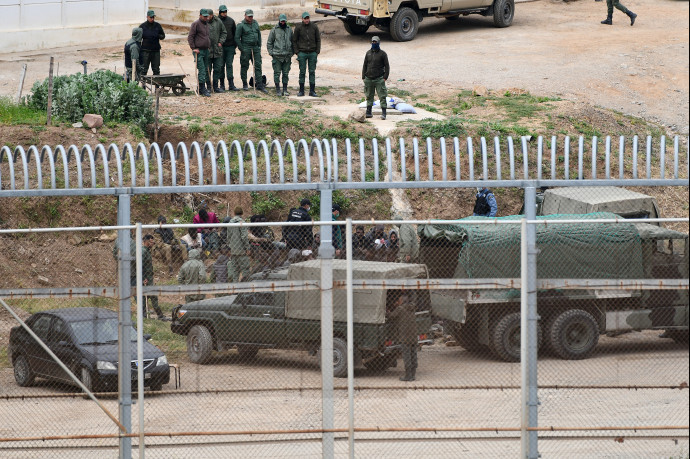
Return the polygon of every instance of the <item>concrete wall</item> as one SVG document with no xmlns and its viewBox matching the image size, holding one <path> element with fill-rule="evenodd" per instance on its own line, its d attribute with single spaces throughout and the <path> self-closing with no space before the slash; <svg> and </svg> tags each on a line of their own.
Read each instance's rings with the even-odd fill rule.
<svg viewBox="0 0 690 459">
<path fill-rule="evenodd" d="M 132 27 L 144 21 L 147 7 L 145 0 L 0 0 L 0 47 L 6 50 L 27 51 L 59 47 L 116 41 L 126 41 L 131 35 Z"/>
</svg>

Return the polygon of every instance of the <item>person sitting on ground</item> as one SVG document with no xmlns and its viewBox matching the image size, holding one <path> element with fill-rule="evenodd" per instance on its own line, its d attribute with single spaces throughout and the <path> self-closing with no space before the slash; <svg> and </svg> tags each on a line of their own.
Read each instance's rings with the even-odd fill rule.
<svg viewBox="0 0 690 459">
<path fill-rule="evenodd" d="M 191 249 L 188 254 L 188 259 L 181 267 L 177 278 L 179 284 L 188 285 L 206 283 L 206 269 L 204 264 L 201 260 L 201 252 L 197 249 Z M 187 303 L 204 299 L 206 295 L 200 294 L 189 294 L 184 297 L 186 302 Z"/>
<path fill-rule="evenodd" d="M 274 235 L 271 229 L 266 226 L 254 226 L 249 229 L 248 233 L 248 237 L 250 245 L 251 255 L 255 265 L 251 272 L 253 273 L 262 270 L 270 269 L 273 262 L 278 259 L 279 255 L 275 253 L 280 249 L 274 246 Z M 261 223 L 268 222 L 264 215 L 254 215 L 250 217 L 250 223 Z"/>
<path fill-rule="evenodd" d="M 220 238 L 215 227 L 209 228 L 208 226 L 203 228 L 199 228 L 197 231 L 201 233 L 206 246 L 206 250 L 211 251 L 217 251 L 220 245 Z M 207 211 L 205 208 L 201 208 L 198 213 L 193 219 L 193 224 L 201 224 L 220 223 L 220 221 L 215 213 Z"/>
<path fill-rule="evenodd" d="M 156 244 L 154 254 L 160 258 L 168 267 L 169 274 L 172 274 L 173 270 L 173 265 L 177 263 L 181 263 L 186 260 L 187 251 L 183 251 L 179 242 L 175 237 L 173 230 L 170 228 L 163 228 L 161 227 L 167 223 L 167 218 L 162 215 L 158 217 L 158 223 L 162 226 L 154 230 L 154 233 L 158 235 L 161 239 L 162 244 Z"/>
<path fill-rule="evenodd" d="M 203 239 L 201 233 L 198 232 L 197 228 L 190 227 L 192 228 L 188 228 L 188 233 L 181 238 L 181 242 L 186 246 L 188 252 L 195 249 L 202 251 L 204 247 Z"/>
<path fill-rule="evenodd" d="M 361 225 L 357 225 L 354 232 L 353 237 L 352 245 L 353 255 L 353 259 L 358 260 L 364 260 L 366 257 L 366 249 L 365 228 Z"/>
</svg>

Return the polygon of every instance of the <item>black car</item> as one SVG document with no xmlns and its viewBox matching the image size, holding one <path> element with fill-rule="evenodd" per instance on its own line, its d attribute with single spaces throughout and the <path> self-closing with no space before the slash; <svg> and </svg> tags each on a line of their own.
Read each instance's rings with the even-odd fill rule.
<svg viewBox="0 0 690 459">
<path fill-rule="evenodd" d="M 118 314 L 110 310 L 99 308 L 66 308 L 44 311 L 33 315 L 25 322 L 33 331 L 70 370 L 76 375 L 87 388 L 94 391 L 118 391 Z M 70 383 L 74 382 L 67 374 L 29 334 L 22 326 L 11 328 L 9 346 L 15 379 L 19 386 L 30 386 L 36 377 Z M 148 342 L 144 342 L 144 369 L 145 385 L 153 390 L 160 390 L 163 384 L 169 383 L 170 371 L 166 356 L 160 349 Z M 136 330 L 132 327 L 131 332 L 132 347 L 131 364 L 132 386 L 136 388 L 137 364 Z"/>
</svg>

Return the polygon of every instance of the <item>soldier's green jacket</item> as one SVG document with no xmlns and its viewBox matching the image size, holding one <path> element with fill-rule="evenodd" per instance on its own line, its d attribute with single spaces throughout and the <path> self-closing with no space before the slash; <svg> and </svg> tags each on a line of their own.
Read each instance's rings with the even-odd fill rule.
<svg viewBox="0 0 690 459">
<path fill-rule="evenodd" d="M 181 284 L 200 284 L 206 282 L 206 269 L 204 264 L 201 260 L 201 255 L 199 249 L 191 249 L 188 254 L 188 259 L 182 266 L 178 275 L 178 282 Z"/>
<path fill-rule="evenodd" d="M 268 52 L 272 57 L 283 61 L 292 57 L 293 53 L 293 49 L 292 40 L 293 32 L 291 27 L 287 26 L 282 29 L 278 23 L 270 33 L 267 42 L 267 46 Z"/>
<path fill-rule="evenodd" d="M 416 321 L 415 317 L 414 304 L 408 302 L 402 304 L 389 313 L 389 319 L 396 325 L 398 333 L 398 342 L 405 344 L 417 344 L 418 340 L 416 328 Z"/>
<path fill-rule="evenodd" d="M 232 256 L 246 255 L 246 251 L 250 249 L 250 246 L 248 236 L 248 231 L 246 227 L 229 227 L 227 233 L 227 245 L 229 246 Z M 240 223 L 245 221 L 239 216 L 235 216 L 230 221 L 230 223 Z"/>
<path fill-rule="evenodd" d="M 300 52 L 309 53 L 315 52 L 319 55 L 321 48 L 320 32 L 315 23 L 311 22 L 307 25 L 301 23 L 296 26 L 293 35 L 293 49 L 295 54 Z"/>
<path fill-rule="evenodd" d="M 366 53 L 362 71 L 362 80 L 366 77 L 370 79 L 375 79 L 382 78 L 387 81 L 390 69 L 387 54 L 382 50 L 375 50 L 371 49 Z"/>
<path fill-rule="evenodd" d="M 417 233 L 413 226 L 409 224 L 401 224 L 399 230 L 398 237 L 399 235 L 399 245 L 398 258 L 403 260 L 409 254 L 411 261 L 415 260 L 419 253 L 419 242 L 417 237 Z"/>
<path fill-rule="evenodd" d="M 257 21 L 254 21 L 250 24 L 244 20 L 236 27 L 235 40 L 239 49 L 246 51 L 252 48 L 261 48 L 261 34 L 259 25 Z"/>
<path fill-rule="evenodd" d="M 142 245 L 142 280 L 147 280 L 149 285 L 153 285 L 153 280 L 154 274 L 152 256 L 148 247 Z M 130 244 L 130 252 L 132 259 L 130 263 L 130 276 L 135 279 L 136 275 L 136 243 L 133 239 Z M 117 251 L 115 247 L 112 254 L 116 256 Z"/>
<path fill-rule="evenodd" d="M 227 30 L 225 26 L 218 16 L 214 16 L 212 20 L 209 23 L 209 36 L 211 44 L 209 51 L 209 57 L 213 58 L 222 57 L 223 53 L 222 46 L 218 46 L 218 44 L 222 44 L 226 41 L 227 35 Z"/>
</svg>

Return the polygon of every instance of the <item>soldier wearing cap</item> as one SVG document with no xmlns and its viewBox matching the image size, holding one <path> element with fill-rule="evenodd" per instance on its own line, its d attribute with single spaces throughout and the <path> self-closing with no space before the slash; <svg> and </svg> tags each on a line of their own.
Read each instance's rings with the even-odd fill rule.
<svg viewBox="0 0 690 459">
<path fill-rule="evenodd" d="M 143 30 L 143 39 L 141 48 L 142 68 L 143 74 L 147 74 L 150 65 L 153 75 L 160 75 L 160 52 L 161 48 L 160 41 L 165 38 L 165 34 L 161 25 L 155 21 L 155 13 L 152 9 L 147 12 L 147 20 L 138 26 Z"/>
<path fill-rule="evenodd" d="M 257 89 L 263 92 L 267 92 L 263 86 L 261 62 L 261 34 L 259 24 L 253 18 L 254 14 L 251 9 L 246 9 L 244 19 L 236 28 L 235 40 L 240 51 L 240 61 L 241 65 L 240 72 L 244 90 L 248 90 L 247 75 L 250 61 L 254 62 L 254 80 Z"/>
<path fill-rule="evenodd" d="M 235 41 L 236 25 L 235 21 L 227 13 L 227 7 L 224 5 L 220 5 L 219 10 L 219 19 L 224 24 L 227 34 L 226 40 L 223 43 L 223 65 L 220 72 L 220 88 L 225 90 L 225 79 L 227 74 L 228 86 L 228 90 L 235 91 L 240 91 L 234 84 L 233 65 L 234 57 L 236 53 L 237 45 Z"/>
<path fill-rule="evenodd" d="M 300 89 L 297 95 L 304 96 L 305 77 L 307 66 L 309 66 L 309 79 L 310 87 L 309 96 L 314 97 L 318 97 L 315 91 L 315 73 L 317 61 L 317 57 L 321 48 L 320 33 L 316 24 L 310 22 L 310 16 L 308 12 L 302 13 L 302 23 L 296 26 L 293 35 L 293 52 L 298 55 L 299 71 L 299 79 Z"/>
<path fill-rule="evenodd" d="M 366 117 L 371 119 L 375 93 L 379 95 L 380 104 L 382 112 L 381 119 L 386 120 L 387 100 L 386 81 L 389 75 L 390 68 L 387 55 L 384 51 L 380 49 L 380 38 L 374 35 L 371 42 L 371 49 L 366 53 L 362 70 L 362 78 L 364 82 L 365 91 L 365 95 L 367 102 Z"/>
<path fill-rule="evenodd" d="M 288 85 L 289 73 L 291 66 L 291 59 L 293 54 L 292 37 L 293 33 L 292 29 L 287 23 L 287 18 L 285 14 L 280 14 L 278 23 L 270 32 L 267 42 L 268 55 L 272 56 L 272 65 L 274 73 L 274 80 L 277 96 L 288 95 Z M 283 88 L 282 92 L 280 86 L 281 80 L 281 73 Z"/>
<path fill-rule="evenodd" d="M 224 66 L 223 59 L 223 44 L 226 40 L 227 36 L 227 32 L 225 26 L 221 20 L 213 14 L 212 10 L 208 8 L 209 18 L 209 36 L 211 44 L 209 51 L 209 64 L 213 74 L 212 83 L 213 81 L 213 91 L 218 94 L 226 91 L 218 86 L 221 79 L 221 72 Z"/>
<path fill-rule="evenodd" d="M 208 71 L 209 59 L 209 53 L 210 41 L 208 20 L 209 16 L 207 9 L 201 9 L 199 19 L 192 23 L 188 36 L 188 43 L 193 52 L 197 68 L 197 73 L 199 92 L 202 96 L 211 97 L 210 84 Z"/>
</svg>

